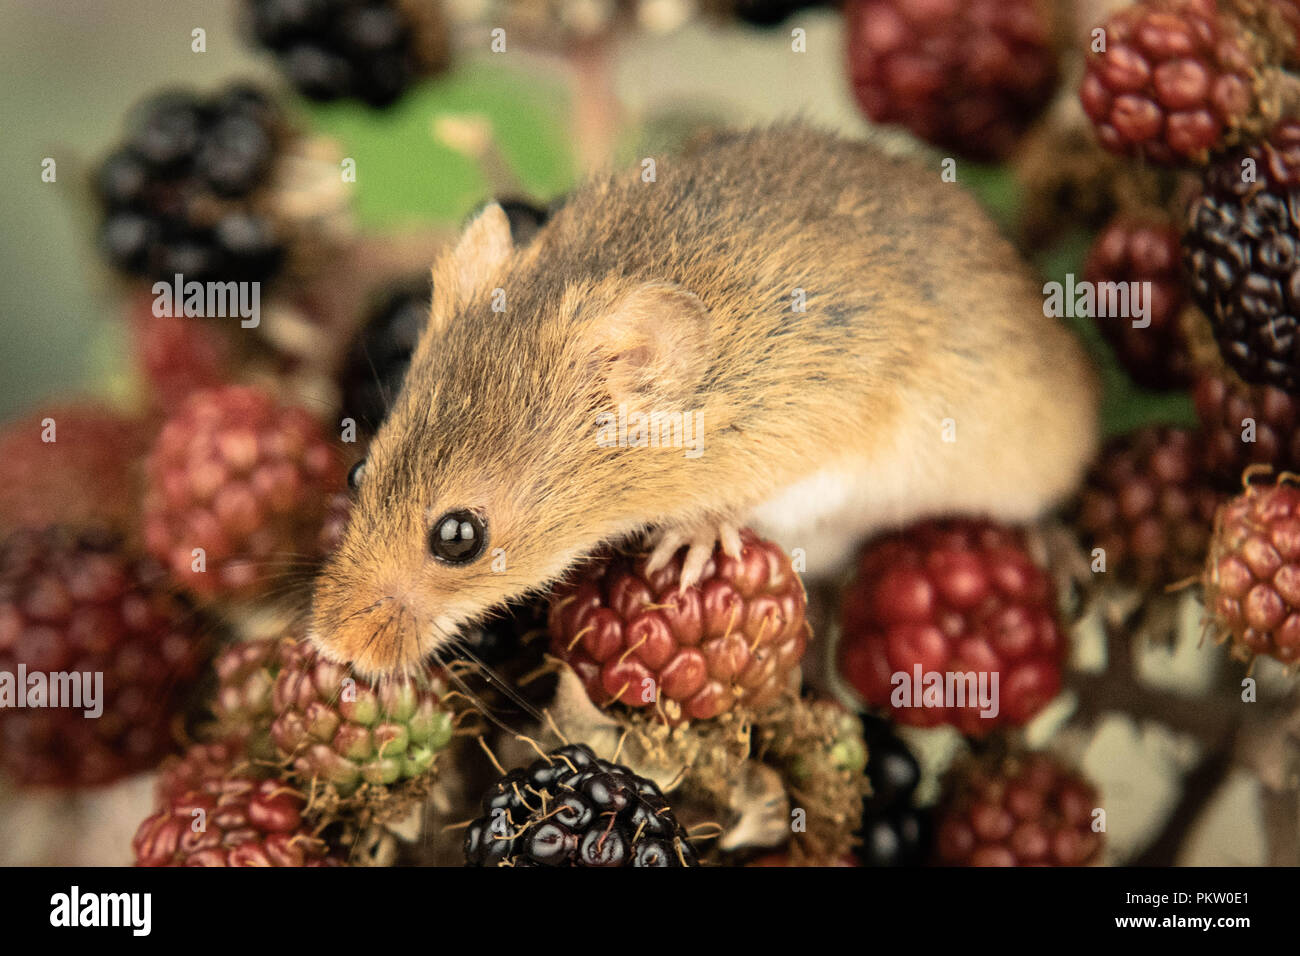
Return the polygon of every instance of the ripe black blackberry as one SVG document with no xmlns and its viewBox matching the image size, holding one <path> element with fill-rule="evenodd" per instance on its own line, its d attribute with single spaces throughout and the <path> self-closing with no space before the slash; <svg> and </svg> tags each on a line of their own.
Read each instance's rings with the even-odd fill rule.
<svg viewBox="0 0 1300 956">
<path fill-rule="evenodd" d="M 471 659 L 470 654 L 479 661 L 491 667 L 510 663 L 523 656 L 524 645 L 541 636 L 537 650 L 544 651 L 546 643 L 548 606 L 543 601 L 506 605 L 494 615 L 478 624 L 463 629 L 460 636 L 461 643 L 448 649 L 444 659 L 448 661 Z"/>
<path fill-rule="evenodd" d="M 697 857 L 657 785 L 624 767 L 598 758 L 585 744 L 560 747 L 527 767 L 512 770 L 491 787 L 481 803 L 483 814 L 470 825 L 463 845 L 468 866 L 511 865 L 515 866 L 670 867 L 698 865 Z"/>
<path fill-rule="evenodd" d="M 355 418 L 362 429 L 371 433 L 379 428 L 400 389 L 420 334 L 428 319 L 432 292 L 427 274 L 394 282 L 369 315 L 355 339 L 341 377 L 344 413 Z M 554 208 L 542 208 L 522 198 L 506 197 L 497 200 L 509 220 L 513 240 L 517 247 L 525 246 L 549 219 Z"/>
<path fill-rule="evenodd" d="M 258 44 L 272 51 L 289 79 L 302 95 L 319 102 L 354 97 L 373 107 L 383 108 L 397 101 L 418 78 L 441 66 L 446 54 L 445 29 L 434 5 L 403 4 L 400 0 L 249 0 L 251 33 Z"/>
<path fill-rule="evenodd" d="M 807 9 L 829 5 L 827 0 L 734 0 L 734 14 L 737 19 L 752 26 L 767 27 L 777 26 L 796 13 Z"/>
<path fill-rule="evenodd" d="M 424 276 L 396 282 L 384 293 L 356 336 L 341 376 L 343 415 L 354 418 L 362 430 L 373 434 L 379 427 L 400 390 L 419 336 L 428 320 L 432 291 L 428 277 Z"/>
<path fill-rule="evenodd" d="M 864 805 L 860 835 L 862 843 L 856 852 L 862 866 L 881 867 L 920 866 L 929 856 L 930 834 L 929 814 L 915 806 L 913 796 L 920 779 L 919 765 L 905 743 L 895 734 L 887 721 L 864 713 L 861 717 L 868 754 L 866 772 L 873 792 Z"/>
<path fill-rule="evenodd" d="M 542 208 L 525 199 L 513 197 L 506 197 L 497 200 L 506 214 L 514 243 L 518 247 L 526 245 L 548 220 L 553 212 L 553 208 Z"/>
<path fill-rule="evenodd" d="M 1183 240 L 1193 296 L 1209 317 L 1224 360 L 1246 381 L 1293 391 L 1300 387 L 1300 207 L 1300 122 L 1285 122 L 1266 139 L 1223 155 L 1205 174 L 1202 192 L 1189 206 Z"/>
<path fill-rule="evenodd" d="M 281 120 L 273 102 L 253 87 L 235 85 L 207 98 L 185 90 L 164 91 L 139 105 L 128 123 L 128 138 L 99 167 L 94 184 L 104 212 L 99 239 L 102 252 L 112 267 L 128 275 L 170 280 L 179 272 L 186 281 L 259 281 L 271 278 L 283 260 L 284 250 L 273 223 L 254 208 L 250 197 L 267 181 L 281 136 Z"/>
</svg>

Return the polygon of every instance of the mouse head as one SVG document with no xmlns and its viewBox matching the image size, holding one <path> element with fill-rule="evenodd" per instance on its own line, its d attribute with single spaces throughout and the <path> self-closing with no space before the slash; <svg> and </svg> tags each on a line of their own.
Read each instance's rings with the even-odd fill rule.
<svg viewBox="0 0 1300 956">
<path fill-rule="evenodd" d="M 543 589 L 603 542 L 632 532 L 680 502 L 682 448 L 627 448 L 601 440 L 600 420 L 618 408 L 689 412 L 709 367 L 712 339 L 708 314 L 698 298 L 674 284 L 620 277 L 575 281 L 546 229 L 526 250 L 515 252 L 503 210 L 493 203 L 470 225 L 460 242 L 435 265 L 431 320 L 418 345 L 401 393 L 354 475 L 355 501 L 342 542 L 317 579 L 313 597 L 312 638 L 323 654 L 369 675 L 401 673 L 449 645 L 463 626 L 478 621 L 506 602 Z"/>
</svg>

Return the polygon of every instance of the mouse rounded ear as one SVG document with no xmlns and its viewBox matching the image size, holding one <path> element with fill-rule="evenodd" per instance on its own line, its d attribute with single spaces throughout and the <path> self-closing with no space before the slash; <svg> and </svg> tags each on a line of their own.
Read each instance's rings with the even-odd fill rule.
<svg viewBox="0 0 1300 956">
<path fill-rule="evenodd" d="M 617 301 L 612 309 L 596 320 L 591 327 L 593 364 L 616 404 L 622 402 L 643 412 L 676 408 L 689 404 L 707 370 L 712 356 L 710 315 L 699 297 L 672 282 L 648 282 L 637 287 Z"/>
<path fill-rule="evenodd" d="M 453 249 L 443 254 L 433 266 L 433 313 L 435 322 L 446 322 L 476 289 L 484 285 L 514 251 L 509 221 L 502 207 L 497 202 L 490 202 L 469 224 Z"/>
</svg>

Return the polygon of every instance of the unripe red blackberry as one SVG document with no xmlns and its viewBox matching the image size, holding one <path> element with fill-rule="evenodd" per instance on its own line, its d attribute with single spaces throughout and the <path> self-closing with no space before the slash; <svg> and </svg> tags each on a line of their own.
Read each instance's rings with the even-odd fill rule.
<svg viewBox="0 0 1300 956">
<path fill-rule="evenodd" d="M 297 779 L 318 789 L 328 786 L 346 799 L 364 785 L 385 787 L 427 778 L 438 754 L 450 743 L 453 728 L 451 711 L 442 704 L 443 676 L 431 668 L 402 679 L 386 678 L 372 684 L 352 676 L 349 667 L 322 659 L 309 643 L 286 639 L 279 642 L 273 657 L 251 673 L 237 675 L 247 704 L 252 700 L 264 699 L 266 679 L 272 674 L 270 739 Z"/>
<path fill-rule="evenodd" d="M 1030 753 L 956 767 L 948 782 L 947 793 L 934 812 L 937 823 L 935 846 L 937 863 L 950 866 L 1082 866 L 1098 862 L 1105 837 L 1093 829 L 1094 811 L 1098 806 L 1098 794 L 1091 784 L 1046 753 Z"/>
<path fill-rule="evenodd" d="M 61 675 L 75 676 L 81 705 L 41 706 L 10 701 L 0 709 L 0 765 L 18 783 L 30 785 L 85 786 L 103 784 L 152 767 L 172 748 L 172 723 L 202 664 L 203 642 L 193 612 L 174 597 L 158 566 L 123 551 L 119 538 L 103 532 L 78 532 L 57 528 L 17 531 L 0 543 L 0 670 L 18 679 L 25 670 L 31 695 L 31 677 L 43 675 L 48 694 L 73 692 Z M 84 674 L 95 682 L 86 688 Z"/>
<path fill-rule="evenodd" d="M 862 111 L 875 122 L 900 124 L 928 142 L 979 159 L 998 159 L 1005 156 L 1051 98 L 1057 79 L 1057 57 L 1052 42 L 1049 6 L 1039 0 L 850 0 L 846 7 L 849 70 L 855 96 Z"/>
<path fill-rule="evenodd" d="M 303 817 L 306 801 L 302 793 L 284 781 L 233 774 L 224 776 L 212 774 L 192 788 L 165 798 L 162 807 L 140 824 L 132 843 L 136 866 L 169 866 L 317 866 L 340 865 L 344 862 L 316 835 Z"/>
<path fill-rule="evenodd" d="M 684 550 L 653 575 L 646 571 L 647 556 L 613 555 L 587 565 L 554 591 L 550 614 L 551 653 L 572 666 L 594 702 L 602 706 L 613 703 L 652 710 L 670 721 L 710 719 L 739 706 L 761 709 L 778 699 L 795 677 L 809 637 L 803 586 L 780 547 L 744 530 L 740 558 L 731 558 L 718 547 L 704 569 L 698 583 L 678 593 Z"/>
<path fill-rule="evenodd" d="M 1098 316 L 1094 321 L 1122 364 L 1137 384 L 1154 389 L 1174 389 L 1186 387 L 1192 380 L 1191 357 L 1179 322 L 1185 299 L 1179 232 L 1172 224 L 1122 216 L 1111 221 L 1096 239 L 1088 255 L 1084 271 L 1085 280 L 1094 283 L 1144 283 L 1150 294 L 1142 293 L 1149 309 L 1148 324 L 1137 328 L 1133 316 Z"/>
<path fill-rule="evenodd" d="M 840 673 L 871 706 L 888 710 L 896 722 L 919 726 L 952 725 L 970 736 L 982 736 L 999 727 L 1024 725 L 1058 693 L 1068 640 L 1059 622 L 1051 582 L 1029 555 L 1022 536 L 1014 530 L 982 521 L 955 519 L 920 523 L 869 542 L 859 560 L 856 578 L 846 592 L 841 614 Z M 950 676 L 961 679 L 964 701 L 942 695 L 935 701 L 922 688 L 937 675 L 946 689 Z M 976 697 L 981 682 L 992 699 L 993 708 L 983 707 Z"/>
<path fill-rule="evenodd" d="M 1252 464 L 1270 465 L 1278 472 L 1300 469 L 1300 407 L 1292 396 L 1282 390 L 1266 386 L 1251 386 L 1243 383 L 1230 373 L 1219 374 L 1206 370 L 1198 378 L 1193 394 L 1201 427 L 1207 470 L 1226 491 L 1240 490 L 1243 472 Z"/>
<path fill-rule="evenodd" d="M 318 422 L 302 408 L 280 405 L 259 388 L 227 386 L 193 394 L 163 427 L 146 464 L 145 541 L 151 552 L 168 566 L 175 581 L 200 597 L 254 597 L 279 573 L 315 554 L 330 495 L 344 486 L 343 464 Z"/>
<path fill-rule="evenodd" d="M 1081 495 L 1077 524 L 1087 549 L 1104 549 L 1107 575 L 1137 587 L 1161 589 L 1198 573 L 1202 565 L 1216 509 L 1222 498 L 1203 468 L 1204 453 L 1197 435 L 1179 428 L 1151 427 L 1109 441 L 1090 472 Z"/>
<path fill-rule="evenodd" d="M 233 349 L 222 328 L 181 315 L 153 315 L 151 297 L 139 296 L 129 314 L 136 366 L 147 387 L 150 407 L 158 413 L 164 414 L 178 407 L 192 392 L 215 387 L 230 381 L 234 365 Z"/>
<path fill-rule="evenodd" d="M 1230 641 L 1233 655 L 1246 661 L 1257 655 L 1271 656 L 1287 665 L 1300 660 L 1300 489 L 1284 481 L 1274 485 L 1254 482 L 1219 511 L 1205 567 L 1205 604 L 1220 639 Z"/>
<path fill-rule="evenodd" d="M 1210 319 L 1223 358 L 1245 381 L 1296 391 L 1300 381 L 1300 212 L 1300 121 L 1281 124 L 1267 139 L 1227 154 L 1206 171 L 1201 194 L 1188 207 L 1184 240 L 1192 294 Z"/>
<path fill-rule="evenodd" d="M 0 532 L 23 528 L 39 528 L 57 524 L 73 527 L 101 527 L 127 532 L 135 528 L 140 500 L 136 472 L 138 459 L 147 448 L 150 433 L 143 423 L 106 408 L 102 402 L 81 401 L 47 406 L 8 423 L 0 431 Z"/>
<path fill-rule="evenodd" d="M 1080 91 L 1083 108 L 1094 124 L 1099 141 L 1109 150 L 1165 165 L 1205 161 L 1210 151 L 1223 145 L 1250 115 L 1255 105 L 1255 70 L 1244 33 L 1236 21 L 1220 12 L 1214 0 L 1148 0 L 1117 11 L 1102 26 L 1105 51 L 1090 50 Z"/>
</svg>

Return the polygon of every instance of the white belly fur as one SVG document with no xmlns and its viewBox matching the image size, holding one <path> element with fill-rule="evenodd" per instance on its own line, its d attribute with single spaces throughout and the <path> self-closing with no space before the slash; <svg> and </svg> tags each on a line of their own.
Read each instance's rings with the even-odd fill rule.
<svg viewBox="0 0 1300 956">
<path fill-rule="evenodd" d="M 985 516 L 1011 523 L 1030 522 L 1071 489 L 1089 453 L 1090 443 L 1085 440 L 1070 461 L 1059 455 L 1044 461 L 1035 457 L 1031 442 L 980 441 L 972 428 L 952 444 L 937 439 L 938 427 L 910 430 L 919 441 L 900 441 L 893 451 L 869 461 L 847 459 L 782 489 L 751 512 L 748 523 L 761 535 L 774 540 L 787 550 L 804 549 L 807 577 L 825 577 L 837 574 L 851 562 L 860 546 L 871 536 L 928 517 L 943 515 Z"/>
</svg>

